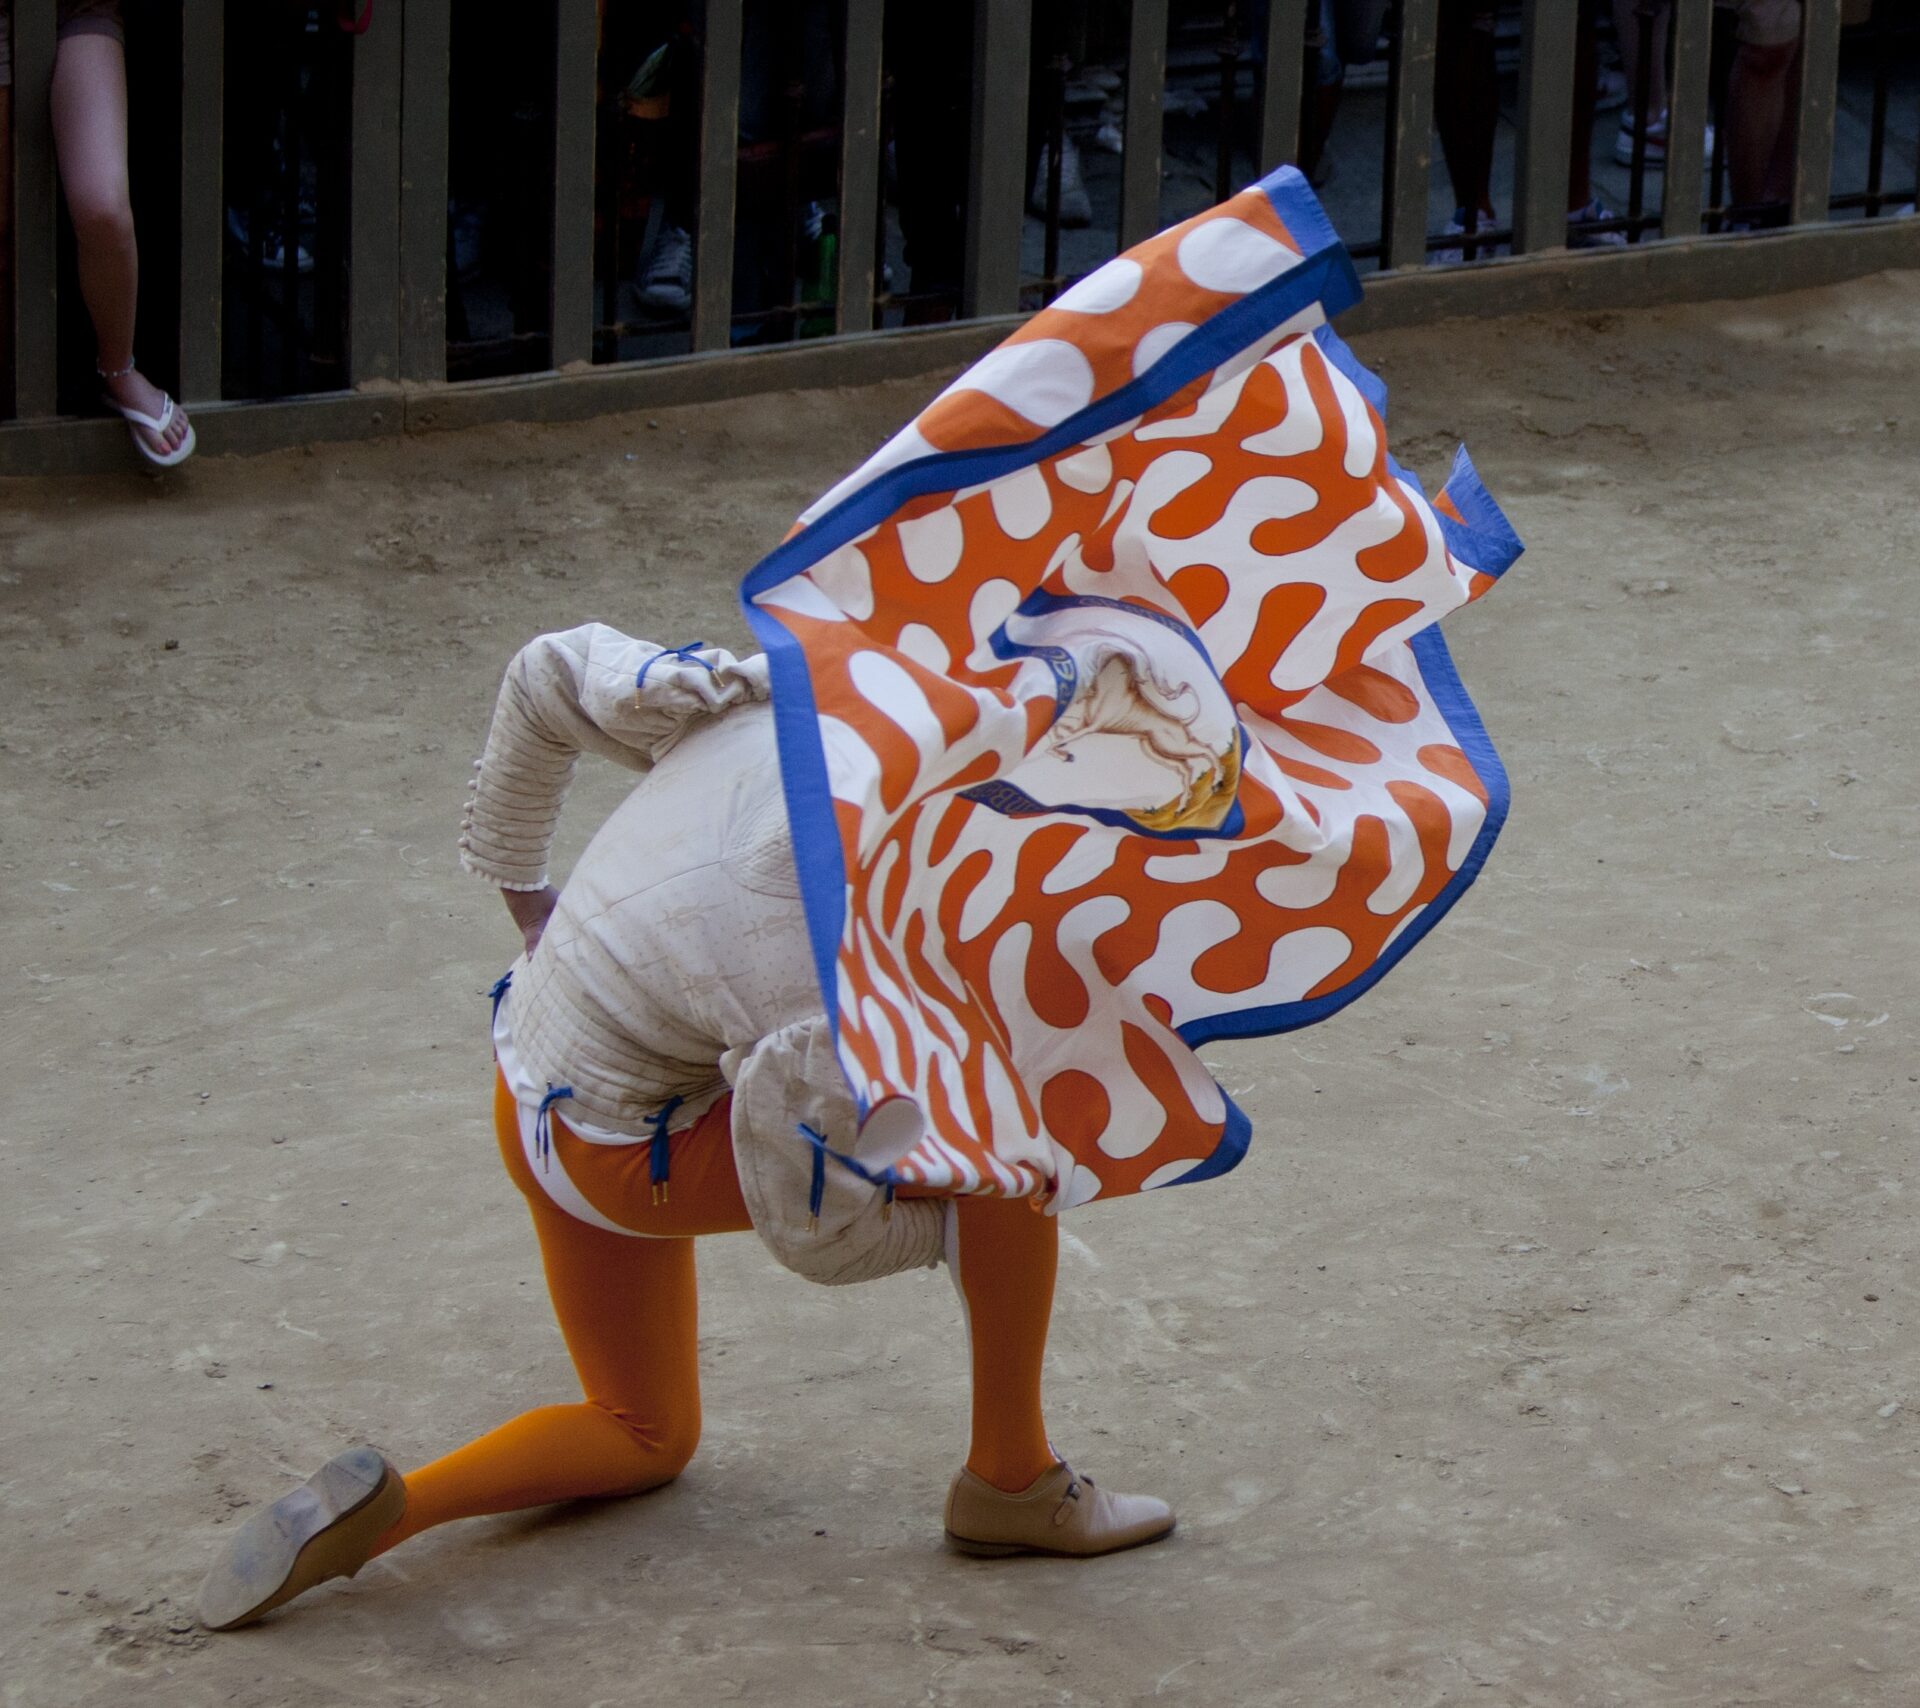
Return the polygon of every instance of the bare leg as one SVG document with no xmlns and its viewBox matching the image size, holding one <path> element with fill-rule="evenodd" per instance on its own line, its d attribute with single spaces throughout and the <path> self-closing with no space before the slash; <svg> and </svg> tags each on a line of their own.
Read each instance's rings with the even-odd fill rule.
<svg viewBox="0 0 1920 1708">
<path fill-rule="evenodd" d="M 1730 74 L 1727 98 L 1728 157 L 1732 199 L 1737 206 L 1749 206 L 1771 200 L 1787 199 L 1787 169 L 1779 163 L 1792 160 L 1789 109 L 1790 75 L 1798 53 L 1797 43 L 1766 46 L 1740 43 Z"/>
<path fill-rule="evenodd" d="M 1624 121 L 1630 125 L 1638 82 L 1640 26 L 1638 16 L 1638 0 L 1613 0 L 1613 16 L 1627 84 L 1628 103 Z M 1666 50 L 1670 7 L 1663 5 L 1657 9 L 1653 24 L 1653 51 L 1650 61 L 1650 91 L 1647 111 L 1650 124 L 1657 125 L 1668 104 L 1666 72 Z"/>
<path fill-rule="evenodd" d="M 59 42 L 50 94 L 53 134 L 63 188 L 75 232 L 80 288 L 96 333 L 99 366 L 106 392 L 117 402 L 157 418 L 163 407 L 163 394 L 136 370 L 121 374 L 132 363 L 138 277 L 137 254 L 128 186 L 127 151 L 127 104 L 124 51 L 119 41 L 101 34 L 78 34 Z M 140 430 L 151 446 L 162 454 L 175 450 L 186 436 L 187 419 L 178 409 L 165 435 Z"/>
<path fill-rule="evenodd" d="M 1489 193 L 1498 115 L 1499 83 L 1496 62 L 1493 9 L 1473 0 L 1441 0 L 1436 48 L 1435 118 L 1457 206 L 1479 219 L 1490 220 L 1495 216 Z"/>
</svg>

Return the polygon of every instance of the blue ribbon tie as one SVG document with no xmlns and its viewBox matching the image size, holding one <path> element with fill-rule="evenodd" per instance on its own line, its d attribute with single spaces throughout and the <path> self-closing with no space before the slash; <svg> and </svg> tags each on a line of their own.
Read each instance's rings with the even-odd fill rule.
<svg viewBox="0 0 1920 1708">
<path fill-rule="evenodd" d="M 663 659 L 675 658 L 687 664 L 699 666 L 708 670 L 709 674 L 717 675 L 717 669 L 711 662 L 697 656 L 698 651 L 707 644 L 703 641 L 694 641 L 675 648 L 664 649 L 644 662 L 636 676 L 636 691 L 643 687 L 649 671 Z"/>
<path fill-rule="evenodd" d="M 670 1141 L 667 1124 L 684 1099 L 676 1094 L 653 1116 L 647 1117 L 647 1124 L 652 1130 L 649 1146 L 649 1167 L 652 1203 L 657 1206 L 668 1202 L 670 1167 Z"/>
<path fill-rule="evenodd" d="M 549 1082 L 548 1088 L 538 1107 L 535 1132 L 536 1148 L 544 1169 L 549 1165 L 551 1152 L 551 1124 L 550 1111 L 554 1103 L 574 1097 L 572 1086 L 555 1087 Z"/>
</svg>

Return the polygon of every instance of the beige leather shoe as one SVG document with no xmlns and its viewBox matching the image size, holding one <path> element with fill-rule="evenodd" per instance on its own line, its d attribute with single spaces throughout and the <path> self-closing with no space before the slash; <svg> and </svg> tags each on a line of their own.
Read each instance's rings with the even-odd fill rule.
<svg viewBox="0 0 1920 1708">
<path fill-rule="evenodd" d="M 951 1549 L 974 1556 L 997 1557 L 1028 1553 L 1078 1558 L 1096 1556 L 1162 1540 L 1175 1528 L 1175 1514 L 1167 1504 L 1151 1497 L 1109 1493 L 1062 1461 L 1021 1493 L 1009 1495 L 964 1468 L 952 1482 L 945 1510 L 945 1537 Z"/>
<path fill-rule="evenodd" d="M 366 1562 L 376 1541 L 406 1510 L 405 1485 L 398 1471 L 372 1448 L 359 1447 L 338 1455 L 304 1484 L 243 1524 L 202 1584 L 197 1601 L 201 1623 L 211 1630 L 230 1630 L 249 1623 L 329 1578 L 354 1575 Z"/>
</svg>

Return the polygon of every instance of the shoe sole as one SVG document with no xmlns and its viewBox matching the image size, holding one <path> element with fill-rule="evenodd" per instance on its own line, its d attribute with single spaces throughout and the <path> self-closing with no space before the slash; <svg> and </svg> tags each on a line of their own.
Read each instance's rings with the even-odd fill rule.
<svg viewBox="0 0 1920 1708">
<path fill-rule="evenodd" d="M 405 1486 L 399 1474 L 377 1451 L 362 1447 L 340 1454 L 302 1485 L 244 1524 L 199 1589 L 199 1620 L 209 1630 L 224 1631 L 244 1626 L 329 1578 L 354 1575 L 365 1562 L 374 1543 L 405 1511 Z"/>
<path fill-rule="evenodd" d="M 989 1542 L 963 1537 L 949 1530 L 943 1531 L 946 1544 L 951 1551 L 975 1558 L 1005 1558 L 1020 1555 L 1065 1559 L 1091 1559 L 1157 1543 L 1172 1535 L 1178 1524 L 1171 1521 L 1164 1529 L 1111 1547 L 1093 1551 L 1052 1549 L 1030 1544 Z"/>
</svg>

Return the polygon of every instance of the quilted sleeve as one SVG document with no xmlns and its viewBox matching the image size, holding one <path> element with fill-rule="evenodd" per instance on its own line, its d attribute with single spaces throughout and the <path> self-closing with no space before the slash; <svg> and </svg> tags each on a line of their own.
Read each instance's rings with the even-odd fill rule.
<svg viewBox="0 0 1920 1708">
<path fill-rule="evenodd" d="M 505 889 L 535 890 L 545 886 L 550 847 L 578 754 L 595 753 L 634 771 L 646 771 L 697 722 L 770 695 L 766 662 L 759 654 L 740 661 L 724 649 L 690 647 L 668 650 L 595 622 L 574 629 L 540 636 L 521 649 L 504 674 L 483 756 L 477 760 L 459 843 L 463 868 Z"/>
</svg>

